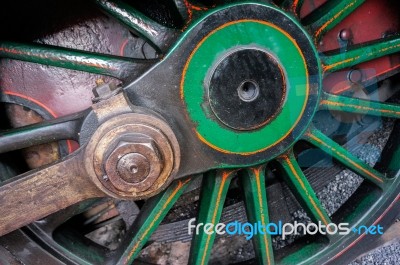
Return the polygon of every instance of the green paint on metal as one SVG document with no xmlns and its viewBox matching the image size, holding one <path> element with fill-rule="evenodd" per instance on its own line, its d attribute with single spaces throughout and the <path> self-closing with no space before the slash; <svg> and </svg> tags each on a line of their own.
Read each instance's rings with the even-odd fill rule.
<svg viewBox="0 0 400 265">
<path fill-rule="evenodd" d="M 143 207 L 139 215 L 132 226 L 132 230 L 127 233 L 127 237 L 130 241 L 129 245 L 123 252 L 117 263 L 121 265 L 132 264 L 133 260 L 137 257 L 141 250 L 148 240 L 153 232 L 154 232 L 168 212 L 180 196 L 189 183 L 190 182 L 190 178 L 183 180 L 177 180 L 170 185 L 167 190 L 148 200 Z"/>
<path fill-rule="evenodd" d="M 128 262 L 130 263 L 139 252 L 151 234 L 156 228 L 163 218 L 168 210 L 173 204 L 179 196 L 187 183 L 183 183 L 174 196 L 173 194 L 180 185 L 174 182 L 168 190 L 149 201 L 143 209 L 141 216 L 135 225 L 135 232 L 132 233 L 134 239 L 129 249 L 125 253 L 125 259 L 137 243 L 137 250 L 134 250 Z M 63 61 L 57 62 L 60 58 L 57 59 L 52 62 L 35 54 L 35 49 L 31 49 L 31 46 L 26 46 L 26 50 L 22 49 L 22 52 L 26 51 L 28 55 L 32 51 L 34 56 L 25 56 L 22 54 L 17 54 L 11 55 L 10 50 L 3 50 L 4 46 L 0 45 L 0 56 L 10 58 L 35 62 L 78 70 L 118 77 L 123 76 L 119 73 L 107 71 L 103 72 L 102 67 L 89 67 L 89 70 L 81 70 L 85 68 L 77 62 L 81 59 L 90 61 L 91 56 L 84 57 L 90 53 L 75 51 L 79 60 L 70 59 Z M 200 214 L 199 220 L 210 220 L 210 212 L 209 208 L 218 209 L 213 212 L 217 214 L 215 220 L 220 218 L 223 202 L 222 197 L 225 198 L 229 183 L 221 184 L 220 174 L 216 176 L 210 177 L 207 182 L 209 184 L 207 189 L 203 188 L 202 194 L 202 198 L 210 196 L 209 198 L 202 200 L 200 208 L 204 210 Z M 306 137 L 308 141 L 319 147 L 328 153 L 332 154 L 337 159 L 350 168 L 354 170 L 355 165 L 359 165 L 371 173 L 371 168 L 362 164 L 363 163 L 353 157 L 345 150 L 320 132 L 312 129 Z M 358 50 L 360 57 L 355 57 L 354 61 L 350 61 L 351 57 L 350 55 L 334 55 L 330 57 L 324 57 L 324 59 L 328 58 L 325 62 L 332 63 L 327 65 L 332 71 L 357 64 L 360 62 L 370 60 L 394 52 L 398 52 L 398 47 L 393 47 L 389 44 L 381 45 L 382 49 L 377 51 L 372 55 L 365 55 L 362 51 L 368 51 L 368 48 Z M 282 264 L 298 264 L 303 261 L 308 260 L 327 244 L 314 243 L 307 245 L 295 253 L 282 260 Z M 397 150 L 391 162 L 392 169 L 398 170 L 399 164 L 400 151 Z M 371 106 L 360 102 L 346 101 L 346 108 L 348 111 L 358 113 L 353 107 L 347 106 L 353 103 L 363 106 Z M 393 185 L 387 186 L 385 193 L 396 192 L 399 182 L 398 176 Z M 198 257 L 204 252 L 200 247 L 204 245 L 204 239 L 198 239 L 197 247 L 194 251 Z M 362 203 L 363 209 L 369 209 L 365 206 L 371 205 L 377 197 L 370 196 Z M 257 203 L 255 200 L 261 198 L 245 194 L 247 196 L 246 203 L 251 200 L 253 202 L 251 206 L 245 208 L 256 207 Z M 254 179 L 247 180 L 247 190 L 254 190 Z M 220 189 L 222 188 L 219 205 L 216 205 L 217 200 L 215 195 Z M 61 56 L 56 53 L 54 57 L 61 57 L 65 55 L 60 48 L 55 48 L 57 52 L 61 52 Z M 258 216 L 262 216 L 261 209 L 255 210 L 252 214 Z M 375 105 L 381 112 L 387 108 L 386 104 L 383 106 Z M 374 205 L 374 209 L 384 205 L 382 200 Z M 206 248 L 207 253 L 206 260 L 208 259 L 211 248 L 210 246 Z M 109 56 L 105 60 L 102 54 L 99 59 L 104 59 L 104 63 L 113 61 L 108 61 Z M 126 62 L 130 63 L 131 61 L 127 59 L 122 59 L 122 63 Z M 111 57 L 111 59 L 116 59 L 119 63 L 120 57 Z M 295 172 L 301 173 L 300 168 L 295 168 Z M 367 220 L 368 216 L 364 214 L 362 220 Z M 214 238 L 209 240 L 209 245 L 212 245 Z M 266 204 L 266 200 L 258 204 L 261 205 Z M 336 98 L 337 102 L 343 102 L 343 100 Z M 321 259 L 314 256 L 314 261 Z M 189 263 L 192 264 L 202 264 L 199 262 Z M 55 53 L 50 48 L 49 53 Z M 357 215 L 354 220 L 359 220 Z M 327 257 L 326 250 L 323 254 Z M 328 2 L 340 2 L 332 0 Z M 67 53 L 67 55 L 73 56 L 75 55 Z M 349 61 L 342 61 L 343 58 Z M 264 193 L 261 197 L 266 197 Z M 360 215 L 363 213 L 356 211 Z M 124 263 L 121 259 L 119 263 Z M 202 238 L 206 238 L 204 234 Z M 332 251 L 335 248 L 331 247 Z M 348 52 L 355 52 L 353 50 Z M 389 110 L 393 110 L 391 107 Z M 376 179 L 370 179 L 373 181 Z M 324 103 L 322 106 L 325 107 Z"/>
<path fill-rule="evenodd" d="M 300 15 L 300 12 L 304 2 L 304 0 L 285 0 L 284 2 L 283 0 L 282 8 L 284 8 L 286 10 L 290 11 L 294 14 L 298 16 Z"/>
<path fill-rule="evenodd" d="M 333 53 L 329 53 L 322 56 L 323 68 L 324 71 L 331 72 L 337 71 L 346 68 L 354 66 L 361 63 L 382 57 L 388 55 L 395 53 L 400 52 L 400 37 L 396 36 L 387 38 L 376 41 L 370 42 L 355 46 L 345 52 L 339 51 Z"/>
<path fill-rule="evenodd" d="M 338 24 L 349 15 L 362 4 L 366 1 L 364 0 L 331 0 L 326 2 L 326 3 L 304 19 L 303 24 L 310 27 L 310 32 L 314 32 L 314 39 L 318 40 L 328 31 L 330 30 Z"/>
<path fill-rule="evenodd" d="M 283 174 L 285 181 L 291 189 L 293 193 L 314 222 L 316 223 L 320 222 L 325 225 L 332 223 L 331 219 L 325 209 L 320 202 L 315 193 L 300 167 L 292 152 L 289 152 L 289 154 L 283 155 L 278 160 L 287 174 Z"/>
<path fill-rule="evenodd" d="M 215 30 L 204 39 L 193 52 L 186 65 L 183 75 L 183 81 L 181 85 L 181 96 L 187 106 L 189 116 L 197 126 L 197 132 L 200 139 L 211 147 L 222 152 L 246 155 L 263 151 L 276 144 L 293 130 L 302 115 L 307 102 L 309 86 L 305 60 L 295 41 L 279 28 L 267 22 L 250 20 L 244 20 L 229 23 Z M 256 47 L 269 53 L 281 63 L 285 72 L 287 85 L 287 96 L 281 112 L 268 125 L 253 131 L 235 131 L 225 127 L 210 117 L 204 103 L 208 93 L 204 87 L 209 72 L 227 52 L 239 48 Z"/>
<path fill-rule="evenodd" d="M 341 223 L 348 223 L 350 224 L 349 228 L 352 229 L 354 227 L 363 225 L 370 226 L 381 215 L 380 213 L 377 217 L 376 212 L 380 210 L 383 212 L 385 210 L 384 205 L 389 206 L 387 203 L 392 201 L 398 192 L 396 192 L 396 183 L 390 183 L 387 187 L 386 194 L 384 194 L 378 189 L 369 190 L 367 194 L 359 200 L 352 210 L 341 220 Z M 330 240 L 329 245 L 324 250 L 319 253 L 315 253 L 314 256 L 309 255 L 311 259 L 305 260 L 304 264 L 311 264 L 318 263 L 317 260 L 328 261 L 320 258 L 324 255 L 331 258 L 338 253 L 337 249 L 342 249 L 344 245 L 348 245 L 361 236 L 356 233 L 351 233 L 348 235 L 341 235 L 337 234 L 329 238 Z M 400 178 L 397 178 L 397 186 L 399 183 Z M 348 244 L 344 244 L 347 240 Z"/>
<path fill-rule="evenodd" d="M 200 197 L 199 213 L 198 214 L 197 223 L 204 223 L 202 224 L 210 223 L 215 225 L 219 222 L 221 215 L 228 188 L 235 171 L 211 171 L 204 175 Z M 215 232 L 209 235 L 205 233 L 203 227 L 199 230 L 199 234 L 194 233 L 194 236 L 192 241 L 189 259 L 189 264 L 194 265 L 204 265 L 208 263 L 215 237 Z"/>
<path fill-rule="evenodd" d="M 249 222 L 253 224 L 256 223 L 260 223 L 265 227 L 269 222 L 268 207 L 267 202 L 265 180 L 265 167 L 263 166 L 256 168 L 250 168 L 240 173 L 240 181 L 243 191 L 247 217 Z M 270 265 L 275 263 L 272 246 L 272 240 L 270 235 L 264 232 L 264 234 L 260 233 L 255 234 L 252 239 L 255 253 L 258 264 L 266 264 Z"/>
<path fill-rule="evenodd" d="M 322 150 L 337 160 L 345 166 L 375 184 L 382 188 L 383 188 L 386 180 L 385 176 L 368 165 L 353 155 L 341 146 L 335 142 L 327 136 L 318 130 L 314 128 L 310 128 L 308 132 L 304 135 L 304 139 Z"/>
<path fill-rule="evenodd" d="M 137 59 L 132 59 L 109 55 L 95 53 L 59 47 L 35 44 L 24 44 L 8 42 L 0 42 L 0 57 L 18 60 L 47 65 L 75 70 L 110 76 L 121 79 L 125 79 L 126 78 L 135 71 L 139 71 L 143 73 L 143 69 L 148 69 L 154 62 Z"/>
<path fill-rule="evenodd" d="M 350 222 L 350 229 L 354 226 L 364 225 L 369 226 L 389 207 L 391 202 L 396 201 L 396 196 L 399 196 L 398 189 L 400 182 L 400 175 L 393 179 L 389 179 L 383 194 L 380 189 L 373 189 L 355 205 L 354 209 L 341 220 L 342 223 Z M 322 242 L 310 243 L 305 245 L 293 253 L 286 256 L 281 260 L 280 259 L 279 264 L 291 265 L 310 264 L 316 264 L 325 263 L 338 253 L 338 249 L 342 249 L 344 242 L 348 242 L 348 245 L 359 237 L 361 236 L 355 233 L 351 233 L 348 235 L 338 235 L 338 234 L 331 236 L 327 242 Z M 398 174 L 400 165 L 393 157 L 390 160 L 396 164 L 396 171 Z"/>
<path fill-rule="evenodd" d="M 392 156 L 391 161 L 389 164 L 389 168 L 388 168 L 390 173 L 394 173 L 394 175 L 388 177 L 394 177 L 394 176 L 399 169 L 400 165 L 400 147 L 399 147 L 393 152 Z"/>
<path fill-rule="evenodd" d="M 175 30 L 164 26 L 156 22 L 135 9 L 131 5 L 124 2 L 116 0 L 112 1 L 104 0 L 95 0 L 96 3 L 105 11 L 118 20 L 126 25 L 132 30 L 150 42 L 156 48 L 161 51 L 165 51 L 167 38 L 174 34 Z"/>
<path fill-rule="evenodd" d="M 320 108 L 330 110 L 347 112 L 359 114 L 369 115 L 382 117 L 395 118 L 400 118 L 400 105 L 387 103 L 383 103 L 375 101 L 372 101 L 349 97 L 325 93 L 322 97 Z"/>
</svg>

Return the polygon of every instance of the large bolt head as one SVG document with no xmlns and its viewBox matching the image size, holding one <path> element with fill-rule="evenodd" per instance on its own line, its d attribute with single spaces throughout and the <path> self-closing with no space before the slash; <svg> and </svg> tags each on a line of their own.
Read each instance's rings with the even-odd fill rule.
<svg viewBox="0 0 400 265">
<path fill-rule="evenodd" d="M 354 70 L 349 71 L 348 76 L 347 76 L 349 81 L 353 83 L 359 83 L 361 82 L 363 78 L 363 74 L 361 70 L 356 69 L 352 69 Z"/>
<path fill-rule="evenodd" d="M 85 162 L 86 170 L 96 186 L 106 194 L 112 197 L 120 199 L 140 200 L 148 198 L 158 193 L 162 190 L 173 180 L 174 176 L 179 168 L 180 160 L 180 152 L 179 145 L 173 131 L 165 121 L 152 115 L 135 113 L 125 113 L 109 119 L 100 126 L 91 138 L 85 150 L 86 157 Z"/>
<path fill-rule="evenodd" d="M 348 29 L 342 29 L 339 34 L 339 38 L 343 41 L 349 41 L 352 37 L 352 32 Z"/>
<path fill-rule="evenodd" d="M 163 160 L 154 141 L 149 137 L 138 134 L 130 134 L 118 138 L 111 144 L 108 152 L 106 152 L 105 161 L 105 171 L 109 179 L 115 187 L 120 190 L 137 191 L 145 190 L 149 188 L 159 176 L 163 167 Z"/>
</svg>

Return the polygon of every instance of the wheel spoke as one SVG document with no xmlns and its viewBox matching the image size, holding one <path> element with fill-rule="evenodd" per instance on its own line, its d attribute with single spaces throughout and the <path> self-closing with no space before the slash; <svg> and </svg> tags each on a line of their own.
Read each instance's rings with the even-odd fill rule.
<svg viewBox="0 0 400 265">
<path fill-rule="evenodd" d="M 330 30 L 338 24 L 348 16 L 356 9 L 366 1 L 364 0 L 350 0 L 352 1 L 344 0 L 330 0 L 313 12 L 303 20 L 303 24 L 310 27 L 310 32 L 314 32 L 314 39 L 318 40 L 328 31 Z"/>
<path fill-rule="evenodd" d="M 77 156 L 68 157 L 63 161 L 52 165 L 44 169 L 40 170 L 31 171 L 3 183 L 0 187 L 0 203 L 2 206 L 2 213 L 0 217 L 0 235 L 3 235 L 14 230 L 46 216 L 59 210 L 86 199 L 91 198 L 100 197 L 105 195 L 95 187 L 86 175 L 81 165 L 82 157 L 82 152 L 78 152 Z"/>
<path fill-rule="evenodd" d="M 131 228 L 127 233 L 126 239 L 128 240 L 127 246 L 125 249 L 121 249 L 121 255 L 116 254 L 115 256 L 118 257 L 118 261 L 111 261 L 110 264 L 132 264 L 133 260 L 137 257 L 143 247 L 171 208 L 186 188 L 190 181 L 190 178 L 183 180 L 178 180 L 174 182 L 163 192 L 149 199 L 142 208 L 140 213 L 133 224 Z"/>
<path fill-rule="evenodd" d="M 193 4 L 192 1 L 186 0 L 173 0 L 174 3 L 178 11 L 185 22 L 188 22 L 192 20 L 194 15 L 196 12 L 200 12 L 208 10 L 208 8 L 204 6 L 199 3 Z M 222 0 L 221 3 L 222 4 L 226 1 Z"/>
<path fill-rule="evenodd" d="M 179 13 L 184 21 L 185 21 L 189 20 L 191 15 L 191 11 L 188 5 L 189 5 L 187 1 L 185 0 L 173 0 L 173 2 L 175 5 Z"/>
<path fill-rule="evenodd" d="M 25 44 L 6 42 L 2 42 L 0 45 L 0 57 L 47 65 L 81 71 L 97 74 L 111 76 L 123 80 L 129 77 L 135 78 L 141 75 L 156 62 L 152 60 L 145 60 L 125 58 L 117 56 L 108 55 L 89 52 L 46 45 L 32 44 Z"/>
<path fill-rule="evenodd" d="M 206 174 L 203 178 L 202 188 L 200 196 L 199 215 L 198 213 L 197 224 L 203 223 L 204 224 L 210 223 L 215 225 L 219 222 L 221 215 L 228 188 L 235 171 L 213 171 Z M 215 233 L 209 234 L 205 233 L 202 226 L 198 234 L 194 233 L 189 258 L 189 263 L 194 265 L 199 264 L 203 265 L 208 263 L 215 237 Z"/>
<path fill-rule="evenodd" d="M 362 86 L 366 87 L 377 84 L 379 82 L 400 73 L 400 62 L 393 64 L 383 69 L 378 70 L 373 67 L 373 62 L 369 62 L 370 66 L 363 66 L 362 76 L 360 82 Z M 346 82 L 349 80 L 349 75 L 351 72 L 351 70 L 349 71 L 344 70 L 344 71 L 337 72 L 333 74 L 326 77 L 324 83 L 327 81 L 327 86 L 329 89 L 325 90 L 333 94 L 342 94 L 348 91 L 354 87 L 354 83 L 350 82 Z M 347 81 L 339 83 L 335 82 L 339 78 Z"/>
<path fill-rule="evenodd" d="M 337 71 L 346 68 L 354 66 L 361 63 L 382 57 L 388 55 L 395 53 L 400 52 L 400 38 L 397 36 L 393 37 L 387 38 L 381 40 L 375 41 L 370 42 L 355 46 L 343 53 L 338 50 L 327 54 L 322 56 L 323 66 L 324 71 L 331 72 Z"/>
<path fill-rule="evenodd" d="M 177 36 L 177 30 L 166 27 L 154 21 L 127 4 L 121 1 L 116 0 L 112 1 L 104 0 L 95 0 L 98 5 L 109 14 L 129 27 L 130 29 L 144 38 L 152 44 L 157 49 L 162 52 L 166 52 L 173 41 Z"/>
<path fill-rule="evenodd" d="M 62 140 L 78 140 L 80 130 L 86 111 L 74 115 L 43 122 L 6 131 L 0 132 L 0 153 L 3 153 L 41 144 Z"/>
<path fill-rule="evenodd" d="M 251 168 L 243 172 L 240 172 L 240 182 L 242 186 L 244 195 L 244 199 L 246 207 L 246 212 L 248 220 L 252 224 L 261 222 L 264 227 L 269 223 L 269 219 L 265 183 L 265 167 L 263 166 L 257 168 Z M 263 233 L 256 233 L 253 237 L 254 250 L 259 264 L 274 264 L 274 261 L 271 236 L 265 232 Z"/>
<path fill-rule="evenodd" d="M 395 104 L 383 103 L 375 101 L 372 101 L 349 97 L 325 93 L 322 99 L 320 108 L 323 109 L 361 114 L 383 117 L 394 118 L 400 118 L 400 105 Z"/>
<path fill-rule="evenodd" d="M 325 209 L 320 202 L 316 195 L 316 194 L 305 176 L 294 156 L 292 152 L 291 153 L 281 156 L 278 160 L 282 166 L 286 174 L 283 174 L 286 182 L 298 200 L 302 205 L 313 221 L 317 223 L 320 221 L 322 224 L 327 225 L 332 222 L 328 214 Z"/>
<path fill-rule="evenodd" d="M 304 0 L 285 0 L 282 5 L 283 8 L 292 12 L 298 16 L 300 15 L 300 11 L 302 6 L 304 2 Z"/>
<path fill-rule="evenodd" d="M 351 170 L 362 176 L 366 179 L 374 183 L 380 187 L 383 187 L 385 180 L 385 176 L 374 169 L 353 155 L 341 146 L 315 128 L 311 128 L 305 135 L 305 140 L 309 142 L 322 150 L 337 160 L 345 166 Z"/>
</svg>

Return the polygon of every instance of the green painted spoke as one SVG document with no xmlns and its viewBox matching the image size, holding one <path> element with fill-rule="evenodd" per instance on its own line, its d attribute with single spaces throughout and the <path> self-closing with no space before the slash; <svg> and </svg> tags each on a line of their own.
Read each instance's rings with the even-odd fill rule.
<svg viewBox="0 0 400 265">
<path fill-rule="evenodd" d="M 174 182 L 163 192 L 154 197 L 150 198 L 143 207 L 139 215 L 133 224 L 131 229 L 128 233 L 126 237 L 129 243 L 127 248 L 122 250 L 123 252 L 116 264 L 124 265 L 133 263 L 133 260 L 137 257 L 141 250 L 148 240 L 153 232 L 154 232 L 168 212 L 180 196 L 190 181 L 190 178 L 185 180 L 178 180 Z"/>
<path fill-rule="evenodd" d="M 353 11 L 366 1 L 364 0 L 329 0 L 323 5 L 319 8 L 313 12 L 303 20 L 303 24 L 310 27 L 310 32 L 314 32 L 314 39 L 318 40 L 328 31 L 334 27 L 353 12 Z"/>
<path fill-rule="evenodd" d="M 221 215 L 228 188 L 235 171 L 213 171 L 204 175 L 200 197 L 200 201 L 199 212 L 197 220 L 197 224 L 204 223 L 202 224 L 210 223 L 215 225 L 219 222 Z M 215 232 L 209 235 L 204 232 L 204 227 L 200 227 L 198 234 L 194 233 L 189 258 L 189 264 L 194 265 L 202 265 L 207 264 L 210 256 L 215 237 Z"/>
<path fill-rule="evenodd" d="M 207 11 L 208 9 L 207 7 L 200 4 L 201 3 L 196 2 L 196 4 L 189 0 L 173 0 L 174 3 L 183 20 L 187 22 L 192 20 L 196 13 Z M 221 4 L 226 3 L 224 2 L 231 3 L 230 1 L 221 0 Z"/>
<path fill-rule="evenodd" d="M 98 5 L 105 11 L 113 17 L 120 21 L 126 25 L 133 31 L 138 34 L 145 39 L 157 49 L 162 52 L 166 52 L 168 49 L 172 41 L 176 38 L 177 34 L 177 30 L 172 29 L 164 26 L 147 17 L 143 14 L 138 11 L 131 6 L 121 1 L 95 0 Z"/>
<path fill-rule="evenodd" d="M 335 142 L 327 136 L 315 128 L 311 128 L 305 135 L 305 140 L 309 142 L 322 150 L 337 160 L 345 166 L 351 170 L 362 176 L 366 179 L 374 183 L 380 187 L 383 187 L 385 180 L 385 176 L 368 165 L 353 155 L 341 146 Z"/>
<path fill-rule="evenodd" d="M 261 223 L 264 227 L 269 223 L 269 219 L 267 201 L 265 183 L 265 167 L 262 166 L 257 168 L 250 168 L 243 172 L 240 172 L 240 182 L 243 189 L 247 217 L 250 223 Z M 255 252 L 258 264 L 267 264 L 269 265 L 274 264 L 274 261 L 271 236 L 266 233 L 257 233 L 252 237 Z"/>
<path fill-rule="evenodd" d="M 319 221 L 325 225 L 332 223 L 329 216 L 317 197 L 313 189 L 309 183 L 303 172 L 300 167 L 292 152 L 289 153 L 289 154 L 281 156 L 278 160 L 282 166 L 286 174 L 283 175 L 286 182 L 298 200 L 302 205 L 309 215 L 312 220 L 317 223 Z"/>
<path fill-rule="evenodd" d="M 304 2 L 304 0 L 285 0 L 282 5 L 283 8 L 290 11 L 299 16 L 301 8 Z"/>
<path fill-rule="evenodd" d="M 0 57 L 47 65 L 81 71 L 97 74 L 111 76 L 123 80 L 132 75 L 132 77 L 137 77 L 154 64 L 154 61 L 149 60 L 131 59 L 115 56 L 95 53 L 65 48 L 46 45 L 32 44 L 25 44 L 6 42 L 2 42 L 0 45 Z"/>
<path fill-rule="evenodd" d="M 370 42 L 355 46 L 343 53 L 338 50 L 322 56 L 323 67 L 324 71 L 328 72 L 332 72 L 357 65 L 358 64 L 375 59 L 388 55 L 395 53 L 400 52 L 400 37 L 394 36 L 395 37 L 386 38 L 379 40 Z"/>
<path fill-rule="evenodd" d="M 64 117 L 17 128 L 4 131 L 0 131 L 0 154 L 33 146 L 61 140 L 78 140 L 81 127 L 86 112 L 81 112 L 79 113 Z"/>
<path fill-rule="evenodd" d="M 322 99 L 320 108 L 323 109 L 361 114 L 376 116 L 394 118 L 400 118 L 400 105 L 395 104 L 383 103 L 379 102 L 347 97 L 346 96 L 334 95 L 325 93 Z"/>
<path fill-rule="evenodd" d="M 184 0 L 173 0 L 174 5 L 175 3 L 176 8 L 184 21 L 187 21 L 189 18 L 190 20 L 191 13 L 190 6 L 189 8 L 188 4 L 189 6 L 188 1 Z"/>
</svg>

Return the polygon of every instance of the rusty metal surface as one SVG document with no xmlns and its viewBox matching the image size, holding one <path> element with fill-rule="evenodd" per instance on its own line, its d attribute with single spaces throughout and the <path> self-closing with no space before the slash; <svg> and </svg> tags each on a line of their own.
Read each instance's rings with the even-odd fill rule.
<svg viewBox="0 0 400 265">
<path fill-rule="evenodd" d="M 83 110 L 90 106 L 92 97 L 92 88 L 96 86 L 96 80 L 102 78 L 108 83 L 112 78 L 86 73 L 52 67 L 46 67 L 36 64 L 10 60 L 1 60 L 0 65 L 0 89 L 4 92 L 10 92 L 40 103 L 47 107 L 57 116 L 62 116 Z M 50 32 L 44 35 L 32 37 L 32 41 L 45 44 L 114 55 L 123 55 L 128 57 L 143 58 L 143 43 L 130 33 L 127 29 L 117 22 L 107 17 L 83 1 L 74 5 L 59 4 L 65 7 L 63 22 L 56 27 L 50 23 L 39 26 L 40 32 Z M 47 7 L 49 12 L 58 7 Z M 77 8 L 81 11 L 76 12 Z"/>
<path fill-rule="evenodd" d="M 159 176 L 163 167 L 163 159 L 159 154 L 159 152 L 154 140 L 139 133 L 133 133 L 121 138 L 115 149 L 114 147 L 110 155 L 105 157 L 105 171 L 109 179 L 117 189 L 123 191 L 127 189 L 129 191 L 144 191 L 150 188 L 154 182 Z"/>
<path fill-rule="evenodd" d="M 180 151 L 175 135 L 167 123 L 154 115 L 148 114 L 128 113 L 124 113 L 132 110 L 122 95 L 102 102 L 95 105 L 95 111 L 88 114 L 88 117 L 95 117 L 104 123 L 97 130 L 89 143 L 88 147 L 84 146 L 64 159 L 47 167 L 27 172 L 2 184 L 0 188 L 0 202 L 3 208 L 0 220 L 0 236 L 5 234 L 66 207 L 89 198 L 104 197 L 105 193 L 112 197 L 139 199 L 150 197 L 160 192 L 172 181 L 179 167 Z M 120 166 L 127 166 L 134 178 L 130 162 L 126 165 L 118 165 L 121 157 L 129 154 L 139 154 L 149 161 L 150 169 L 143 181 L 137 182 L 124 179 L 118 171 Z M 110 153 L 115 156 L 114 163 L 110 162 L 108 170 L 103 173 L 103 164 Z M 140 137 L 129 138 L 132 131 L 136 132 Z M 128 144 L 117 145 L 128 136 Z M 15 123 L 23 123 L 16 116 Z M 111 169 L 115 170 L 115 174 L 110 173 Z M 144 142 L 142 137 L 147 137 Z M 111 175 L 104 178 L 105 174 Z"/>
<path fill-rule="evenodd" d="M 95 187 L 86 176 L 86 173 L 81 165 L 82 157 L 82 151 L 74 156 L 61 161 L 44 169 L 31 171 L 18 176 L 17 178 L 3 184 L 0 188 L 0 203 L 2 206 L 2 214 L 0 217 L 0 236 L 5 234 L 73 204 L 89 198 L 105 196 L 104 194 Z"/>
<path fill-rule="evenodd" d="M 132 34 L 122 25 L 104 15 L 89 4 L 81 2 L 75 2 L 74 4 L 68 3 L 51 4 L 46 7 L 47 11 L 57 10 L 50 17 L 40 18 L 26 28 L 33 32 L 40 28 L 41 35 L 26 34 L 27 41 L 33 41 L 41 44 L 52 45 L 114 55 L 122 55 L 127 57 L 148 58 L 154 55 L 144 42 Z M 100 76 L 96 75 L 51 67 L 45 67 L 35 64 L 5 59 L 0 62 L 0 88 L 4 94 L 19 97 L 29 101 L 44 109 L 54 117 L 64 116 L 85 109 L 92 104 L 92 90 Z M 21 204 L 27 199 L 27 207 L 42 209 L 31 217 L 16 221 L 11 226 L 15 228 L 55 211 L 89 196 L 96 196 L 103 195 L 86 178 L 86 174 L 77 174 L 85 177 L 81 179 L 73 173 L 78 166 L 66 163 L 65 165 L 51 166 L 50 170 L 39 173 L 31 172 L 20 177 L 16 184 L 3 186 L 1 194 L 11 194 L 24 187 L 29 188 L 27 193 L 21 190 L 15 194 L 25 193 L 20 199 Z M 27 148 L 24 152 L 29 168 L 36 168 L 50 163 L 60 158 L 56 142 Z M 9 111 L 14 128 L 42 121 L 41 117 L 32 111 L 16 105 L 10 105 Z M 7 227 L 14 216 L 9 214 L 3 216 L 2 225 Z M 46 205 L 46 200 L 43 200 L 43 207 L 35 205 L 45 196 L 54 201 L 53 205 Z M 98 117 L 109 118 L 110 110 L 97 110 L 105 115 L 98 113 Z M 82 191 L 81 195 L 74 196 L 73 187 L 78 188 Z M 25 207 L 21 207 L 16 213 L 28 213 Z M 72 180 L 63 174 L 68 171 L 72 174 Z M 7 200 L 11 203 L 12 197 L 3 196 L 3 201 Z M 101 77 L 107 83 L 113 78 Z M 60 14 L 56 16 L 61 10 L 63 17 L 58 21 Z M 123 111 L 132 111 L 129 107 Z M 26 187 L 30 183 L 34 188 Z M 39 3 L 35 8 L 39 8 L 42 3 Z M 69 193 L 70 198 L 63 198 Z M 11 6 L 10 15 L 14 12 Z M 44 183 L 45 178 L 50 182 Z M 33 10 L 29 7 L 24 10 Z M 55 20 L 59 23 L 50 23 Z M 16 2 L 15 8 L 19 7 Z M 47 22 L 42 24 L 43 19 Z M 8 207 L 11 212 L 12 207 Z"/>
<path fill-rule="evenodd" d="M 132 106 L 127 105 L 121 94 L 114 99 L 97 104 L 94 109 L 99 122 L 105 122 L 95 134 L 91 141 L 87 150 L 78 152 L 76 157 L 68 159 L 41 171 L 30 172 L 21 176 L 14 182 L 7 183 L 0 188 L 0 202 L 11 210 L 5 212 L 5 217 L 0 218 L 0 230 L 7 232 L 36 219 L 85 199 L 104 195 L 104 193 L 112 197 L 140 199 L 147 198 L 157 193 L 170 183 L 179 167 L 180 159 L 179 147 L 173 132 L 164 121 L 153 115 L 142 110 L 136 109 L 139 114 L 134 114 L 135 118 L 123 120 L 129 115 L 124 113 L 132 111 Z M 39 159 L 32 159 L 32 167 L 38 166 L 51 161 L 53 152 L 45 148 L 41 152 L 51 157 L 47 160 Z M 21 206 L 17 211 L 11 207 L 15 201 L 16 196 L 11 194 L 24 194 L 17 197 Z M 23 214 L 32 208 L 41 209 L 27 218 Z M 343 40 L 348 41 L 353 34 L 341 31 Z M 53 107 L 62 102 L 46 99 Z M 151 139 L 143 142 L 141 133 Z M 137 135 L 130 135 L 129 132 L 134 130 Z M 117 114 L 121 114 L 117 119 L 112 117 Z M 22 122 L 15 119 L 15 125 Z M 64 98 L 60 93 L 56 98 Z M 87 100 L 87 95 L 81 98 Z M 90 179 L 86 178 L 88 171 Z M 67 103 L 63 102 L 63 109 Z M 83 160 L 86 167 L 82 167 Z M 127 135 L 133 138 L 126 139 Z M 30 93 L 30 89 L 24 92 Z M 58 88 L 57 92 L 62 93 Z"/>
<path fill-rule="evenodd" d="M 175 136 L 170 127 L 162 120 L 152 115 L 133 113 L 131 114 L 123 114 L 113 119 L 107 120 L 95 133 L 89 143 L 86 150 L 86 169 L 95 184 L 106 193 L 113 197 L 137 199 L 147 198 L 157 193 L 168 185 L 172 180 L 179 168 L 180 160 L 180 150 Z M 119 172 L 119 160 L 126 155 L 135 153 L 144 156 L 145 160 L 149 161 L 150 167 L 148 175 L 141 182 L 127 181 L 122 178 L 123 172 Z"/>
</svg>

